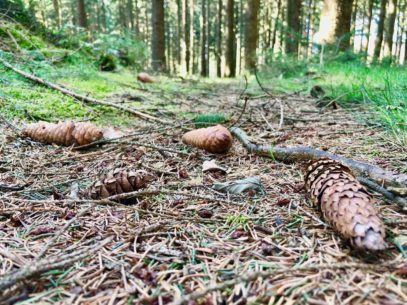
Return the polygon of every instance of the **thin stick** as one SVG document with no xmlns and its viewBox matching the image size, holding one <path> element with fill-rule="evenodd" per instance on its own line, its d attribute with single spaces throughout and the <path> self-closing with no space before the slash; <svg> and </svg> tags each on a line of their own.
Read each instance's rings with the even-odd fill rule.
<svg viewBox="0 0 407 305">
<path fill-rule="evenodd" d="M 367 270 L 386 269 L 393 269 L 398 265 L 394 262 L 389 262 L 387 263 L 383 263 L 379 265 L 373 264 L 345 263 L 333 265 L 334 264 L 320 264 L 305 266 L 299 266 L 289 267 L 265 271 L 259 271 L 240 276 L 230 280 L 225 281 L 221 283 L 209 285 L 203 289 L 186 295 L 174 300 L 170 305 L 183 305 L 206 296 L 210 293 L 216 291 L 220 291 L 238 284 L 253 281 L 261 278 L 265 278 L 283 273 L 291 273 L 300 271 L 333 270 L 355 268 Z"/>
<path fill-rule="evenodd" d="M 68 266 L 89 256 L 93 254 L 112 240 L 112 237 L 106 239 L 99 244 L 95 247 L 91 247 L 74 252 L 67 255 L 59 256 L 52 258 L 48 259 L 44 259 L 36 262 L 31 262 L 31 263 L 16 271 L 9 272 L 5 274 L 0 277 L 0 290 L 6 289 L 21 281 L 36 275 L 46 272 L 50 270 L 56 269 Z"/>
<path fill-rule="evenodd" d="M 26 78 L 30 80 L 43 85 L 50 88 L 61 92 L 66 95 L 73 97 L 83 102 L 88 103 L 98 104 L 115 108 L 119 109 L 137 116 L 143 119 L 151 120 L 165 124 L 168 124 L 168 122 L 150 115 L 127 107 L 122 105 L 107 101 L 102 101 L 94 98 L 79 94 L 67 88 L 61 86 L 42 79 L 36 76 L 23 71 L 13 66 L 4 60 L 0 59 L 0 63 L 2 63 L 5 67 Z"/>
<path fill-rule="evenodd" d="M 366 176 L 380 185 L 387 187 L 391 186 L 398 187 L 407 187 L 407 174 L 397 174 L 372 165 L 347 158 L 331 153 L 306 146 L 290 147 L 277 147 L 269 145 L 258 145 L 250 142 L 246 133 L 242 129 L 235 127 L 231 128 L 231 132 L 242 144 L 249 152 L 262 156 L 285 162 L 292 162 L 316 160 L 323 157 L 327 157 L 338 161 L 349 167 L 361 176 Z M 407 198 L 399 197 L 396 203 L 403 207 L 407 207 Z"/>
</svg>

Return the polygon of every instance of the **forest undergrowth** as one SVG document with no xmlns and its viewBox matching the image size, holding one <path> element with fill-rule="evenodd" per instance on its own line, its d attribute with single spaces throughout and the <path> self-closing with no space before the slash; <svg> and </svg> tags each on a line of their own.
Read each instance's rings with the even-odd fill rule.
<svg viewBox="0 0 407 305">
<path fill-rule="evenodd" d="M 400 207 L 386 202 L 377 195 L 378 207 L 386 225 L 389 248 L 379 255 L 365 255 L 354 251 L 330 229 L 308 199 L 303 188 L 303 173 L 300 164 L 286 164 L 248 154 L 236 140 L 229 154 L 218 156 L 187 147 L 180 141 L 184 132 L 207 121 L 209 117 L 230 126 L 234 120 L 256 143 L 280 146 L 308 145 L 399 172 L 406 172 L 405 150 L 382 127 L 355 118 L 354 111 L 370 117 L 365 104 L 320 104 L 306 91 L 287 93 L 273 81 L 259 75 L 263 86 L 273 92 L 273 99 L 262 90 L 254 77 L 235 81 L 157 77 L 155 85 L 138 83 L 134 72 L 101 73 L 89 68 L 71 66 L 57 68 L 44 64 L 19 66 L 44 78 L 89 95 L 127 105 L 168 121 L 165 125 L 145 121 L 110 107 L 84 104 L 74 99 L 28 81 L 8 70 L 1 74 L 1 112 L 13 125 L 20 126 L 29 121 L 90 120 L 101 126 L 117 126 L 129 136 L 80 151 L 42 144 L 16 136 L 12 129 L 2 120 L 0 183 L 17 187 L 1 194 L 0 249 L 7 259 L 0 263 L 3 272 L 20 266 L 16 285 L 1 297 L 4 302 L 55 304 L 211 304 L 284 304 L 288 302 L 334 303 L 338 301 L 370 304 L 388 302 L 403 304 L 405 300 L 406 223 Z M 140 168 L 153 174 L 155 179 L 146 190 L 134 195 L 131 205 L 110 201 L 75 200 L 69 197 L 74 188 L 85 190 L 102 172 L 129 167 Z M 262 192 L 251 191 L 238 195 L 226 195 L 213 189 L 213 184 L 259 176 Z M 214 160 L 220 168 L 203 172 L 204 161 Z M 10 278 L 0 280 L 3 289 Z M 312 86 L 307 83 L 298 85 L 299 89 Z M 272 101 L 280 98 L 282 105 Z"/>
<path fill-rule="evenodd" d="M 325 304 L 406 304 L 407 225 L 404 209 L 371 189 L 386 228 L 387 249 L 377 254 L 358 252 L 336 234 L 313 205 L 304 188 L 304 163 L 280 163 L 272 156 L 265 158 L 250 153 L 235 139 L 230 151 L 223 155 L 214 155 L 186 145 L 181 140 L 184 133 L 193 129 L 221 123 L 227 127 L 237 127 L 246 132 L 253 143 L 282 147 L 308 146 L 372 164 L 399 173 L 407 173 L 406 146 L 406 72 L 400 68 L 368 67 L 358 62 L 328 62 L 322 67 L 315 63 L 274 62 L 260 69 L 256 76 L 226 79 L 154 75 L 155 84 L 138 83 L 136 70 L 120 68 L 115 72 L 99 72 L 96 58 L 83 57 L 80 52 L 48 52 L 46 57 L 34 47 L 34 52 L 0 53 L 0 58 L 24 71 L 87 96 L 132 108 L 159 119 L 165 123 L 145 120 L 114 107 L 87 103 L 28 80 L 0 64 L 0 255 L 0 304 L 39 304 L 279 304 L 300 303 Z M 124 136 L 82 148 L 41 144 L 21 135 L 19 128 L 36 121 L 58 122 L 63 120 L 90 121 L 101 127 L 116 127 Z M 141 169 L 154 177 L 146 189 L 134 193 L 125 201 L 77 199 L 102 174 L 126 168 Z M 221 192 L 222 183 L 251 178 L 256 187 L 236 195 Z"/>
</svg>

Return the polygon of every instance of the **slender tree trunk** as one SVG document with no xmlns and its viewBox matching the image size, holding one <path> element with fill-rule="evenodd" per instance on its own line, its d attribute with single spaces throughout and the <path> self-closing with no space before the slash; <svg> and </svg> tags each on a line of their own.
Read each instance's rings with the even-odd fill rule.
<svg viewBox="0 0 407 305">
<path fill-rule="evenodd" d="M 77 0 L 77 4 L 78 20 L 78 25 L 83 28 L 87 29 L 88 25 L 86 10 L 85 1 L 83 0 Z"/>
<path fill-rule="evenodd" d="M 358 0 L 354 0 L 354 4 L 353 5 L 351 22 L 350 37 L 350 45 L 353 51 L 355 49 L 355 45 L 356 29 L 356 25 L 358 9 Z"/>
<path fill-rule="evenodd" d="M 360 44 L 358 52 L 362 52 L 363 50 L 363 43 L 364 37 L 365 33 L 364 35 L 365 25 L 365 12 L 362 8 L 361 15 L 362 13 L 362 23 L 360 39 Z"/>
<path fill-rule="evenodd" d="M 135 33 L 137 38 L 140 38 L 140 32 L 141 34 L 140 27 L 140 20 L 139 22 L 140 16 L 140 10 L 138 4 L 138 0 L 135 0 L 134 6 L 135 10 L 135 14 L 134 12 L 135 18 Z"/>
<path fill-rule="evenodd" d="M 200 0 L 202 1 L 201 12 L 201 23 L 202 21 L 201 28 L 201 76 L 205 77 L 209 76 L 209 72 L 207 68 L 208 66 L 208 34 L 207 13 L 207 0 Z"/>
<path fill-rule="evenodd" d="M 152 0 L 152 44 L 151 42 L 152 50 L 152 66 L 155 71 L 161 71 L 165 70 L 166 63 L 165 52 L 165 29 L 164 6 L 164 0 Z"/>
<path fill-rule="evenodd" d="M 298 49 L 299 37 L 301 34 L 301 25 L 300 21 L 301 11 L 301 6 L 302 0 L 287 0 L 287 17 L 286 15 L 287 25 L 286 46 L 285 51 L 286 49 L 286 54 L 298 55 Z"/>
<path fill-rule="evenodd" d="M 189 0 L 186 0 L 184 15 L 185 15 L 185 34 L 186 54 L 186 71 L 189 75 L 190 71 L 191 65 L 191 18 L 190 5 Z M 192 39 L 193 41 L 193 36 Z"/>
<path fill-rule="evenodd" d="M 271 47 L 272 55 L 274 52 L 274 50 L 276 42 L 277 34 L 277 30 L 279 26 L 279 19 L 281 8 L 281 0 L 278 0 L 277 5 L 277 9 L 275 21 L 274 25 L 272 38 Z"/>
<path fill-rule="evenodd" d="M 393 37 L 395 24 L 397 8 L 397 0 L 389 0 L 388 3 L 386 11 L 385 27 L 384 38 L 384 56 L 386 57 L 390 57 L 392 56 L 393 44 Z"/>
<path fill-rule="evenodd" d="M 59 0 L 52 0 L 55 13 L 56 22 L 58 30 L 61 26 L 61 18 L 60 5 Z"/>
<path fill-rule="evenodd" d="M 337 44 L 338 48 L 343 51 L 349 49 L 350 43 L 351 18 L 352 16 L 352 6 L 353 0 L 324 0 L 323 7 L 321 13 L 320 28 L 319 32 L 321 36 L 320 41 L 321 43 L 332 44 Z"/>
<path fill-rule="evenodd" d="M 226 10 L 227 20 L 227 40 L 226 45 L 227 43 L 226 50 L 226 64 L 228 71 L 227 75 L 230 77 L 236 77 L 236 38 L 235 29 L 234 6 L 234 0 L 227 0 L 227 6 Z"/>
<path fill-rule="evenodd" d="M 246 18 L 245 45 L 245 69 L 249 71 L 254 71 L 256 67 L 257 62 L 257 58 L 256 53 L 259 35 L 258 21 L 258 17 L 260 6 L 260 0 L 249 0 L 246 14 L 247 14 Z"/>
<path fill-rule="evenodd" d="M 131 31 L 134 31 L 134 13 L 133 4 L 133 0 L 127 0 L 127 12 L 128 16 L 129 24 Z"/>
<path fill-rule="evenodd" d="M 378 25 L 377 35 L 375 43 L 374 55 L 374 59 L 377 60 L 380 58 L 381 49 L 383 40 L 384 27 L 384 23 L 386 15 L 386 8 L 387 0 L 381 0 L 380 7 L 380 11 Z"/>
<path fill-rule="evenodd" d="M 370 42 L 371 34 L 371 27 L 373 14 L 373 10 L 374 0 L 368 0 L 368 6 L 367 10 L 368 15 L 367 34 L 367 40 L 365 48 L 365 55 L 367 58 L 369 46 Z"/>
<path fill-rule="evenodd" d="M 223 4 L 223 0 L 218 0 L 218 12 L 217 39 L 217 50 L 216 54 L 217 62 L 217 75 L 218 77 L 222 77 L 222 18 Z"/>
<path fill-rule="evenodd" d="M 309 0 L 308 7 L 308 11 L 307 22 L 308 20 L 306 32 L 307 33 L 306 40 L 307 41 L 306 43 L 305 58 L 308 58 L 309 54 L 310 44 L 310 35 L 312 23 L 313 12 L 313 8 L 315 4 L 316 1 L 310 0 Z"/>
</svg>

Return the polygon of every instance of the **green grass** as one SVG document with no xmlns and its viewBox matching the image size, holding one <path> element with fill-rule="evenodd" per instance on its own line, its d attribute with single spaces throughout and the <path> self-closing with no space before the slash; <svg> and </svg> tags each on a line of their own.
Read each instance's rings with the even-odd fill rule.
<svg viewBox="0 0 407 305">
<path fill-rule="evenodd" d="M 342 107 L 349 107 L 356 104 L 367 105 L 374 113 L 366 119 L 387 129 L 392 135 L 396 144 L 407 146 L 407 67 L 379 65 L 368 66 L 358 61 L 340 62 L 329 62 L 322 66 L 318 64 L 296 64 L 297 73 L 293 73 L 292 62 L 288 60 L 285 64 L 281 63 L 272 65 L 263 69 L 259 76 L 264 85 L 271 89 L 276 93 L 284 93 L 298 91 L 308 94 L 314 85 L 319 85 L 324 89 L 326 101 L 335 99 Z M 312 72 L 311 76 L 306 74 Z"/>
</svg>

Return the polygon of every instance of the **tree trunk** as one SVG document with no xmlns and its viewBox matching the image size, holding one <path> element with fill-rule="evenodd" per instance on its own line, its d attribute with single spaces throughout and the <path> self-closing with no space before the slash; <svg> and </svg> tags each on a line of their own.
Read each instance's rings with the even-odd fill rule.
<svg viewBox="0 0 407 305">
<path fill-rule="evenodd" d="M 369 45 L 370 43 L 371 30 L 371 26 L 373 14 L 373 10 L 374 0 L 368 0 L 368 9 L 367 14 L 368 19 L 367 30 L 367 40 L 365 48 L 365 52 L 366 56 L 367 57 Z"/>
<path fill-rule="evenodd" d="M 351 21 L 350 38 L 350 45 L 353 50 L 355 49 L 355 43 L 356 31 L 356 27 L 358 8 L 358 0 L 355 0 L 353 5 Z"/>
<path fill-rule="evenodd" d="M 191 20 L 193 16 L 193 4 L 191 8 L 190 1 L 191 0 L 184 0 L 186 1 L 184 14 L 185 16 L 185 36 L 186 52 L 185 57 L 186 55 L 186 72 L 189 74 L 191 70 L 191 43 L 193 39 L 191 28 Z"/>
<path fill-rule="evenodd" d="M 127 9 L 128 19 L 130 24 L 129 25 L 131 30 L 134 31 L 134 21 L 133 4 L 133 0 L 127 0 Z"/>
<path fill-rule="evenodd" d="M 222 77 L 222 18 L 223 4 L 223 0 L 218 0 L 218 14 L 217 39 L 217 50 L 216 54 L 217 62 L 217 75 L 218 77 Z"/>
<path fill-rule="evenodd" d="M 234 0 L 227 0 L 227 6 L 226 10 L 227 20 L 227 34 L 226 59 L 227 75 L 230 77 L 236 77 L 236 40 L 235 29 L 234 6 Z"/>
<path fill-rule="evenodd" d="M 246 14 L 245 41 L 245 69 L 248 71 L 254 71 L 256 67 L 257 59 L 256 54 L 257 46 L 259 35 L 258 21 L 258 17 L 260 6 L 260 0 L 249 0 Z"/>
<path fill-rule="evenodd" d="M 86 10 L 85 1 L 83 0 L 77 0 L 77 4 L 78 20 L 78 25 L 83 28 L 87 29 L 88 25 Z"/>
<path fill-rule="evenodd" d="M 301 34 L 301 25 L 300 21 L 301 11 L 301 0 L 287 0 L 287 18 L 286 16 L 287 23 L 286 48 L 286 53 L 289 54 L 298 55 L 298 48 L 299 38 Z"/>
<path fill-rule="evenodd" d="M 397 8 L 397 0 L 389 0 L 388 3 L 386 11 L 386 16 L 384 28 L 385 28 L 384 35 L 384 42 L 385 40 L 384 49 L 384 56 L 387 57 L 391 57 L 392 55 L 393 43 L 393 37 L 395 24 Z"/>
<path fill-rule="evenodd" d="M 152 0 L 152 40 L 151 44 L 152 52 L 152 68 L 156 71 L 161 71 L 165 70 L 166 65 L 165 50 L 165 29 L 164 6 L 164 0 Z"/>
<path fill-rule="evenodd" d="M 209 76 L 208 65 L 208 36 L 207 38 L 208 33 L 207 16 L 207 0 L 202 0 L 201 13 L 202 22 L 201 27 L 201 76 L 205 77 Z"/>
<path fill-rule="evenodd" d="M 134 5 L 134 16 L 135 20 L 134 25 L 134 31 L 137 38 L 140 38 L 140 28 L 139 19 L 140 14 L 138 4 L 138 0 L 135 0 Z"/>
<path fill-rule="evenodd" d="M 59 0 L 53 0 L 53 5 L 55 13 L 56 22 L 58 30 L 61 26 L 61 20 L 60 5 Z"/>
<path fill-rule="evenodd" d="M 375 43 L 374 55 L 374 59 L 376 60 L 380 58 L 381 49 L 383 40 L 384 24 L 385 19 L 386 15 L 386 8 L 387 0 L 381 0 L 380 7 L 380 13 L 379 17 L 377 35 Z"/>
<path fill-rule="evenodd" d="M 336 44 L 340 50 L 344 51 L 348 49 L 350 44 L 350 34 L 352 11 L 352 6 L 353 0 L 324 0 L 323 9 L 322 7 L 319 33 L 320 37 L 320 43 L 325 44 Z"/>
<path fill-rule="evenodd" d="M 281 7 L 281 0 L 278 0 L 277 5 L 277 11 L 274 25 L 272 39 L 271 46 L 272 53 L 273 55 L 274 51 L 276 41 L 277 33 L 277 29 L 279 25 L 279 19 Z"/>
</svg>

